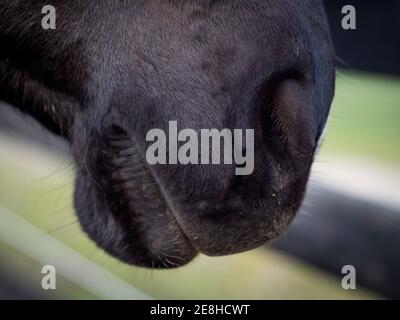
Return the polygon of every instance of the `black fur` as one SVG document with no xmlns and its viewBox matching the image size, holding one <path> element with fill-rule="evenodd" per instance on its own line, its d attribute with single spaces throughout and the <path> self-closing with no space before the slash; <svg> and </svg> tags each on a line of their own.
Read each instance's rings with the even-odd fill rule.
<svg viewBox="0 0 400 320">
<path fill-rule="evenodd" d="M 0 98 L 31 114 L 48 128 L 69 140 L 77 165 L 75 206 L 83 228 L 101 248 L 129 263 L 156 268 L 180 266 L 188 262 L 199 252 L 211 255 L 229 254 L 257 247 L 285 230 L 301 204 L 316 147 L 328 115 L 334 89 L 334 54 L 326 19 L 321 2 L 317 0 L 121 0 L 112 1 L 84 0 L 67 1 L 61 0 L 0 0 Z M 180 128 L 230 128 L 255 129 L 255 170 L 251 176 L 234 176 L 234 165 L 146 166 L 144 158 L 146 132 L 153 128 L 166 129 L 171 120 L 177 120 Z M 48 3 L 57 8 L 57 30 L 41 29 L 41 7 Z"/>
</svg>

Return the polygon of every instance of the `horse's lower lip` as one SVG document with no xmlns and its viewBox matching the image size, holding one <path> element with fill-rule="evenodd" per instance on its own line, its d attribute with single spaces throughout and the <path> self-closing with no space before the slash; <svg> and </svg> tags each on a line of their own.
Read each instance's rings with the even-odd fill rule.
<svg viewBox="0 0 400 320">
<path fill-rule="evenodd" d="M 108 186 L 106 193 L 107 201 L 114 210 L 112 214 L 127 234 L 125 238 L 133 242 L 137 241 L 138 235 L 149 257 L 148 266 L 154 268 L 168 268 L 181 266 L 192 260 L 197 253 L 189 240 L 185 235 L 176 219 L 170 204 L 167 199 L 168 197 L 157 182 L 158 181 L 133 142 L 125 134 L 120 134 L 109 137 L 107 149 L 104 154 L 106 165 L 104 184 Z M 128 255 L 124 260 L 131 262 Z M 130 233 L 137 235 L 131 237 Z M 135 256 L 134 251 L 131 256 Z"/>
</svg>

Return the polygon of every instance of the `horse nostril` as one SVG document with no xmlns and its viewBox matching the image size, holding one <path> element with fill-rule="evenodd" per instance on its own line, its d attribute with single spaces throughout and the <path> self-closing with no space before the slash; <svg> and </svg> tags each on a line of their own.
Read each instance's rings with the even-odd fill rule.
<svg viewBox="0 0 400 320">
<path fill-rule="evenodd" d="M 282 155 L 286 153 L 297 154 L 300 149 L 302 153 L 307 154 L 314 151 L 315 147 L 315 138 L 318 133 L 318 125 L 316 120 L 310 117 L 313 113 L 314 102 L 312 100 L 313 95 L 312 86 L 304 75 L 299 70 L 290 70 L 278 73 L 270 77 L 266 84 L 259 92 L 261 106 L 259 109 L 259 124 L 263 142 L 268 152 Z"/>
</svg>

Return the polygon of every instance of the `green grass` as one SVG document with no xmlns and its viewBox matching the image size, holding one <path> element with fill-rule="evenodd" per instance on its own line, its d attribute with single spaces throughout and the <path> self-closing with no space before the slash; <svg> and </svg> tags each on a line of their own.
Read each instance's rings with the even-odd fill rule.
<svg viewBox="0 0 400 320">
<path fill-rule="evenodd" d="M 323 147 L 321 153 L 347 154 L 364 157 L 400 166 L 400 79 L 380 76 L 346 72 L 346 73 L 339 72 L 337 78 L 337 89 Z"/>
</svg>

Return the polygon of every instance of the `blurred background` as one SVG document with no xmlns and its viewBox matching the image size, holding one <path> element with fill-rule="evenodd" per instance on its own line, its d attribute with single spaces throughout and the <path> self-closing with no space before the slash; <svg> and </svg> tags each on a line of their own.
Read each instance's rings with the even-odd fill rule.
<svg viewBox="0 0 400 320">
<path fill-rule="evenodd" d="M 81 230 L 73 211 L 72 196 L 74 177 L 74 166 L 65 143 L 45 131 L 35 121 L 12 110 L 9 106 L 0 103 L 0 299 L 126 299 L 149 298 L 172 299 L 367 299 L 400 298 L 400 60 L 400 2 L 388 0 L 383 4 L 373 0 L 351 1 L 357 10 L 358 29 L 350 31 L 341 30 L 341 8 L 348 2 L 338 1 L 326 1 L 338 57 L 337 90 L 324 141 L 314 166 L 305 202 L 294 222 L 286 233 L 264 247 L 247 253 L 220 258 L 198 257 L 186 267 L 175 270 L 154 271 L 125 265 L 98 249 Z M 57 289 L 45 291 L 40 284 L 43 276 L 41 272 L 43 265 L 54 265 L 57 271 Z M 356 268 L 357 290 L 342 289 L 342 268 L 346 265 L 352 265 Z"/>
</svg>

